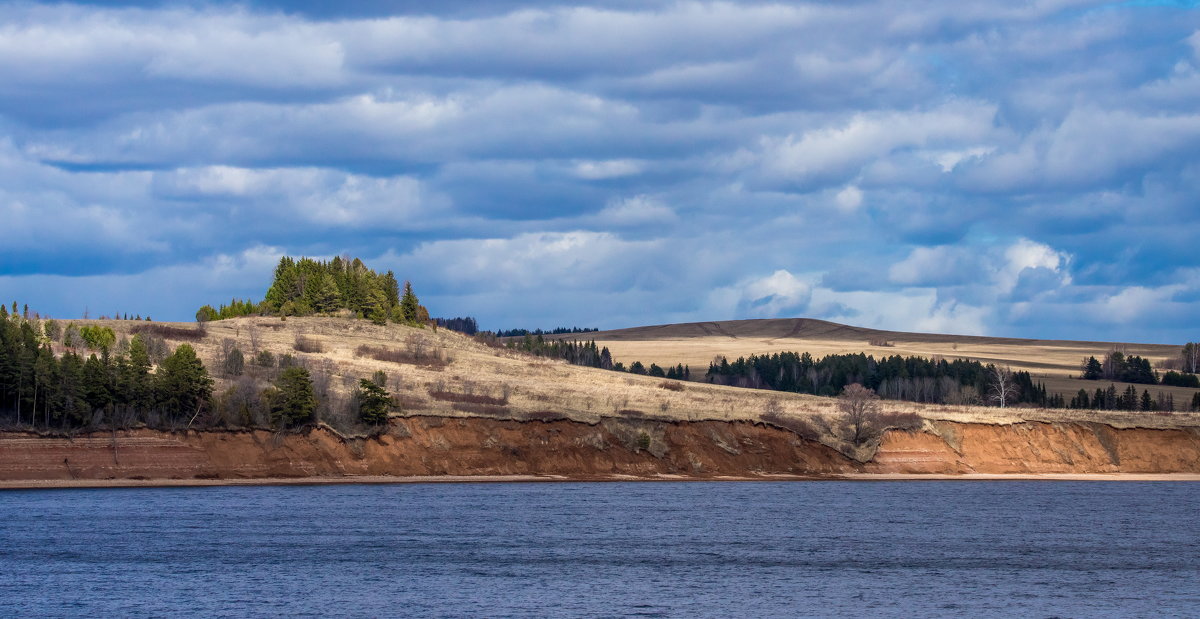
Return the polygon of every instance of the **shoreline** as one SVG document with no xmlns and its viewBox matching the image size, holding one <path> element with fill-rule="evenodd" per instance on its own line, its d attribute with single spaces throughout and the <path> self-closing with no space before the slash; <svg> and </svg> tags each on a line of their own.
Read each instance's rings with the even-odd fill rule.
<svg viewBox="0 0 1200 619">
<path fill-rule="evenodd" d="M 895 481 L 1097 481 L 1120 482 L 1200 482 L 1200 473 L 1024 473 L 1000 474 L 888 474 L 852 473 L 821 476 L 777 475 L 698 477 L 676 475 L 637 476 L 627 475 L 565 476 L 561 475 L 479 475 L 399 476 L 336 476 L 243 478 L 234 479 L 84 479 L 0 480 L 0 491 L 11 490 L 114 488 L 150 488 L 244 486 L 299 486 L 355 484 L 375 485 L 396 484 L 462 483 L 641 482 L 732 482 L 773 481 L 850 481 L 874 482 Z"/>
</svg>

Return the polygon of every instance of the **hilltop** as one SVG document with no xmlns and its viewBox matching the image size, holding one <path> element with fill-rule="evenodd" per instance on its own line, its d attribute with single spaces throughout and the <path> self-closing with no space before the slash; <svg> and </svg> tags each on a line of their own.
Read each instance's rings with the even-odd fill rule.
<svg viewBox="0 0 1200 619">
<path fill-rule="evenodd" d="M 1098 381 L 1079 380 L 1081 362 L 1091 355 L 1101 359 L 1113 349 L 1146 358 L 1156 365 L 1179 357 L 1182 346 L 1120 342 L 1053 340 L 904 332 L 872 329 L 807 318 L 779 318 L 686 323 L 646 326 L 592 332 L 581 335 L 545 335 L 546 340 L 594 340 L 598 346 L 607 347 L 616 359 L 671 366 L 681 363 L 703 370 L 715 359 L 722 356 L 732 361 L 738 357 L 785 352 L 807 352 L 818 358 L 833 354 L 864 353 L 878 358 L 892 355 L 974 360 L 986 364 L 1007 365 L 1014 369 L 1027 371 L 1046 384 L 1048 391 L 1069 396 L 1081 389 L 1094 390 Z M 1177 401 L 1187 403 L 1196 389 L 1160 386 L 1155 388 L 1174 394 Z M 1116 382 L 1123 389 L 1127 383 Z"/>
</svg>

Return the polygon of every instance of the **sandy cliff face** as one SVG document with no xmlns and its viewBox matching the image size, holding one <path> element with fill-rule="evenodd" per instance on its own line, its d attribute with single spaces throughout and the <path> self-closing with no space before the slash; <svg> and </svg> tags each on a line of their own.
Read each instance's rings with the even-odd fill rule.
<svg viewBox="0 0 1200 619">
<path fill-rule="evenodd" d="M 390 434 L 377 438 L 345 440 L 325 430 L 279 435 L 263 431 L 239 432 L 168 433 L 146 430 L 100 434 L 68 439 L 0 433 L 0 480 L 71 479 L 244 478 L 362 475 L 482 475 L 549 474 L 582 478 L 618 475 L 752 476 L 762 474 L 823 475 L 842 473 L 1135 473 L 1200 472 L 1200 432 L 1194 429 L 1172 430 L 1116 429 L 1104 425 L 1030 423 L 999 425 L 934 422 L 929 432 L 888 432 L 873 460 L 861 465 L 830 448 L 778 428 L 746 422 L 660 422 L 611 419 L 595 425 L 570 421 L 524 422 L 476 418 L 415 417 L 396 421 Z"/>
<path fill-rule="evenodd" d="M 1085 423 L 1053 424 L 1033 422 L 1008 425 L 973 424 L 933 422 L 933 432 L 889 432 L 883 439 L 876 455 L 865 467 L 866 472 L 889 473 L 1194 473 L 1200 471 L 1200 432 L 1196 429 L 1116 429 L 1106 425 Z"/>
</svg>

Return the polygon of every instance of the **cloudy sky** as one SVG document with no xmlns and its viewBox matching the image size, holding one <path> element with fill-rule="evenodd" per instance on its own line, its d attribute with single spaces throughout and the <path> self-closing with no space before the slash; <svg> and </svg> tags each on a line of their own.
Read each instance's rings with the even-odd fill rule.
<svg viewBox="0 0 1200 619">
<path fill-rule="evenodd" d="M 434 315 L 474 315 L 484 328 L 633 325 L 756 317 L 809 316 L 872 327 L 1030 337 L 1179 342 L 1200 338 L 1200 16 L 1195 2 L 911 2 L 745 3 L 629 0 L 561 2 L 361 1 L 344 11 L 325 1 L 261 1 L 232 6 L 191 2 L 0 3 L 0 294 L 60 318 L 128 311 L 187 321 L 201 303 L 262 294 L 279 255 L 352 255 L 409 279 Z"/>
</svg>

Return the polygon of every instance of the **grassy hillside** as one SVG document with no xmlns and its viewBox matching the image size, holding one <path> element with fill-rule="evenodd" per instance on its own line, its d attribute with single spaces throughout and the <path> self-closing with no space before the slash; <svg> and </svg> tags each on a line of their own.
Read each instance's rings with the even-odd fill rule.
<svg viewBox="0 0 1200 619">
<path fill-rule="evenodd" d="M 1069 397 L 1081 388 L 1091 391 L 1110 382 L 1078 380 L 1081 361 L 1089 356 L 1101 358 L 1114 348 L 1149 359 L 1154 364 L 1179 357 L 1181 346 L 1135 343 L 1029 339 L 913 333 L 862 328 L 813 319 L 793 318 L 687 323 L 629 328 L 576 335 L 551 335 L 547 339 L 594 339 L 598 346 L 607 346 L 615 358 L 626 363 L 636 360 L 666 366 L 682 363 L 701 373 L 714 358 L 723 355 L 732 360 L 740 356 L 786 352 L 808 352 L 817 357 L 833 354 L 866 353 L 877 357 L 894 355 L 969 359 L 1029 371 L 1037 381 L 1046 382 L 1048 391 Z M 1177 402 L 1189 403 L 1195 390 L 1151 385 L 1150 390 L 1173 393 Z M 1125 383 L 1117 383 L 1119 389 L 1124 389 Z"/>
<path fill-rule="evenodd" d="M 222 377 L 217 369 L 222 345 L 235 344 L 249 356 L 264 349 L 277 357 L 289 353 L 315 372 L 329 374 L 327 398 L 343 409 L 357 380 L 382 370 L 388 374 L 388 387 L 401 403 L 398 415 L 434 415 L 448 417 L 483 417 L 542 421 L 564 418 L 591 423 L 621 422 L 630 433 L 638 433 L 640 420 L 763 420 L 790 428 L 850 455 L 862 450 L 846 442 L 842 418 L 831 398 L 674 381 L 571 365 L 485 345 L 453 331 L 390 324 L 382 326 L 358 319 L 321 317 L 291 318 L 246 317 L 210 322 L 201 337 L 193 324 L 152 324 L 190 331 L 190 337 L 168 337 L 168 345 L 189 341 L 214 374 L 218 398 L 239 381 L 254 380 L 265 387 L 275 370 L 248 364 L 243 378 Z M 1200 415 L 1185 413 L 1165 414 L 925 405 L 885 400 L 882 409 L 889 419 L 920 426 L 920 419 L 1009 424 L 1026 420 L 1055 421 L 1098 421 L 1118 427 L 1179 427 L 1200 425 Z M 113 328 L 119 337 L 146 323 L 132 321 L 88 321 Z M 653 350 L 652 341 L 636 341 L 643 351 Z"/>
</svg>

